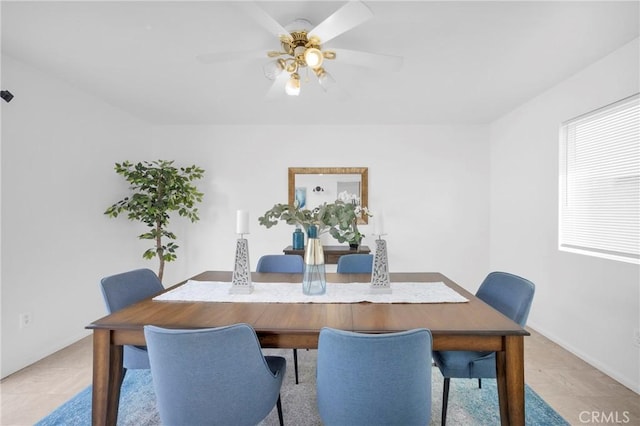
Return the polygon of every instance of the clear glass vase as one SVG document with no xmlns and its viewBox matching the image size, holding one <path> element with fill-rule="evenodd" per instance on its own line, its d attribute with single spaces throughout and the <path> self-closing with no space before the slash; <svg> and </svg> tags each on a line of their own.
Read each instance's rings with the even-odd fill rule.
<svg viewBox="0 0 640 426">
<path fill-rule="evenodd" d="M 326 275 L 323 248 L 319 238 L 308 238 L 304 259 L 303 290 L 303 294 L 308 295 L 321 295 L 326 293 Z"/>
</svg>

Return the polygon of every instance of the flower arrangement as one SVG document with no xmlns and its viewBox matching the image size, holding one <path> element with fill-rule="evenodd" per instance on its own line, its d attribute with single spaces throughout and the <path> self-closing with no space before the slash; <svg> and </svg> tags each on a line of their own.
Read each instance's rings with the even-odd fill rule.
<svg viewBox="0 0 640 426">
<path fill-rule="evenodd" d="M 361 207 L 358 203 L 358 198 L 345 192 L 341 193 L 335 202 L 329 204 L 325 203 L 312 210 L 299 208 L 296 201 L 294 205 L 282 204 L 276 204 L 262 216 L 258 218 L 260 225 L 269 228 L 282 221 L 290 225 L 300 225 L 307 232 L 310 226 L 316 226 L 318 236 L 327 232 L 340 242 L 346 242 L 359 245 L 364 235 L 357 229 L 357 220 L 364 215 L 371 216 L 366 207 Z"/>
</svg>

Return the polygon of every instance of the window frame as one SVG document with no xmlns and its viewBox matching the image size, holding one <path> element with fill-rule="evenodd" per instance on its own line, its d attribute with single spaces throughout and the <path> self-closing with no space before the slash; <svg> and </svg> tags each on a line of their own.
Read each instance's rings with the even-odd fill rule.
<svg viewBox="0 0 640 426">
<path fill-rule="evenodd" d="M 559 173 L 558 250 L 640 265 L 640 92 L 564 122 L 560 126 L 559 145 Z M 604 139 L 603 132 L 613 143 L 603 148 L 599 144 Z M 626 185 L 630 188 L 620 187 Z"/>
</svg>

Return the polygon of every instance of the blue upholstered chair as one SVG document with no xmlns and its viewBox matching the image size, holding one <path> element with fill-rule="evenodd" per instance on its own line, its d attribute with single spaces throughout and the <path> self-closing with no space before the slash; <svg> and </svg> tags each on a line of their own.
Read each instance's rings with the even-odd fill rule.
<svg viewBox="0 0 640 426">
<path fill-rule="evenodd" d="M 264 255 L 260 257 L 256 268 L 256 272 L 288 273 L 295 273 L 302 274 L 304 270 L 304 264 L 302 256 L 296 255 L 286 255 Z M 293 349 L 295 380 L 296 384 L 299 384 L 297 349 Z"/>
<path fill-rule="evenodd" d="M 101 290 L 108 312 L 111 313 L 118 311 L 132 304 L 155 295 L 164 290 L 164 287 L 154 272 L 148 269 L 138 269 L 106 277 L 101 280 Z M 137 346 L 125 345 L 123 359 L 124 375 L 127 369 L 149 369 L 149 363 L 146 346 Z"/>
<path fill-rule="evenodd" d="M 256 272 L 268 272 L 291 273 L 297 273 L 302 274 L 304 266 L 302 256 L 296 255 L 286 255 L 263 255 L 259 260 L 256 268 Z"/>
<path fill-rule="evenodd" d="M 337 273 L 372 273 L 373 259 L 373 255 L 369 254 L 351 254 L 347 255 L 344 255 L 339 258 L 337 266 Z"/>
<path fill-rule="evenodd" d="M 530 310 L 535 290 L 534 283 L 515 275 L 503 272 L 492 272 L 485 279 L 476 293 L 477 297 L 517 323 L 524 327 Z M 442 425 L 446 425 L 446 417 L 448 402 L 448 397 L 451 378 L 477 378 L 481 387 L 481 378 L 496 378 L 496 369 L 495 352 L 455 351 L 433 351 L 433 359 L 444 377 L 444 382 L 442 412 Z"/>
<path fill-rule="evenodd" d="M 424 361 L 431 356 L 432 340 L 430 331 L 426 329 L 416 329 L 403 332 L 383 334 L 366 334 L 323 328 L 320 332 L 317 363 L 317 398 L 320 417 L 324 425 L 428 425 L 431 417 L 431 364 Z"/>
<path fill-rule="evenodd" d="M 148 325 L 144 327 L 158 409 L 162 423 L 168 425 L 255 425 L 262 420 L 277 406 L 280 425 L 283 425 L 280 391 L 286 368 L 286 359 L 276 356 L 263 356 L 255 331 L 248 324 L 235 324 L 230 326 L 215 328 L 182 330 L 162 328 Z"/>
</svg>

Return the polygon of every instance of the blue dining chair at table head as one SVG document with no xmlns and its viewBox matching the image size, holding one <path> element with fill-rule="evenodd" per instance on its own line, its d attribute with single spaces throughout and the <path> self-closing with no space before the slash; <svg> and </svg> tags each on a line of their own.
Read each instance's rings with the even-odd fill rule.
<svg viewBox="0 0 640 426">
<path fill-rule="evenodd" d="M 148 269 L 138 269 L 102 278 L 100 285 L 101 290 L 108 312 L 111 313 L 116 312 L 128 306 L 157 294 L 164 290 L 164 287 L 154 272 Z M 142 346 L 125 345 L 123 359 L 123 376 L 127 369 L 149 369 L 149 361 L 146 347 Z"/>
<path fill-rule="evenodd" d="M 518 276 L 503 272 L 492 272 L 485 279 L 476 293 L 477 297 L 521 326 L 525 326 L 531 306 L 536 286 L 530 281 Z M 446 425 L 446 419 L 450 382 L 450 378 L 477 378 L 481 387 L 481 378 L 496 378 L 496 365 L 495 352 L 459 351 L 433 351 L 433 358 L 436 365 L 440 370 L 444 378 L 442 413 L 442 425 Z"/>
<path fill-rule="evenodd" d="M 302 256 L 296 255 L 286 255 L 264 255 L 260 257 L 256 268 L 256 272 L 265 272 L 288 273 L 297 273 L 302 274 L 303 272 L 304 265 Z"/>
<path fill-rule="evenodd" d="M 369 334 L 338 330 L 324 327 L 320 332 L 317 363 L 317 398 L 319 414 L 324 425 L 428 425 L 431 417 L 431 364 L 424 361 L 431 357 L 432 339 L 430 331 L 426 329 L 416 329 L 402 332 L 381 334 Z"/>
<path fill-rule="evenodd" d="M 349 254 L 341 256 L 338 260 L 337 269 L 337 273 L 372 273 L 373 261 L 373 254 Z"/>
<path fill-rule="evenodd" d="M 226 327 L 187 330 L 167 329 L 148 325 L 143 328 L 148 348 L 153 383 L 161 422 L 167 425 L 254 425 L 260 422 L 276 407 L 281 426 L 283 422 L 280 392 L 287 361 L 279 356 L 264 356 L 259 341 L 253 328 L 247 324 L 235 324 Z"/>
</svg>

